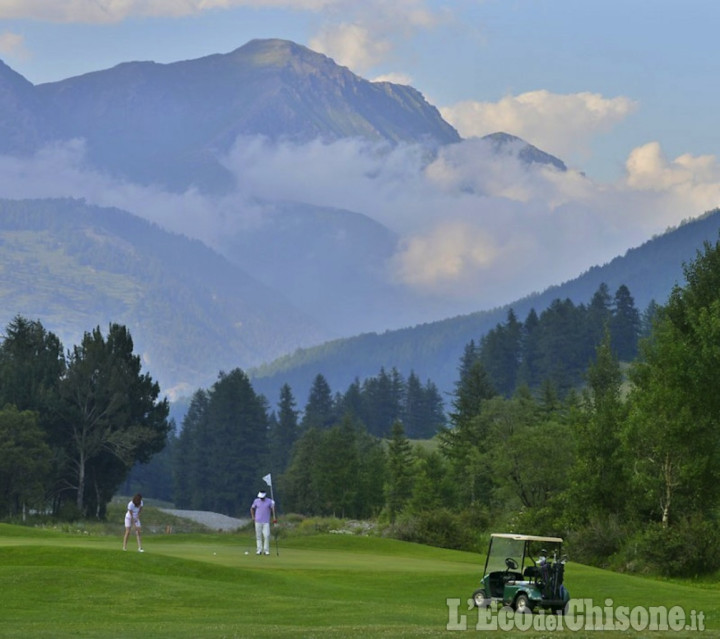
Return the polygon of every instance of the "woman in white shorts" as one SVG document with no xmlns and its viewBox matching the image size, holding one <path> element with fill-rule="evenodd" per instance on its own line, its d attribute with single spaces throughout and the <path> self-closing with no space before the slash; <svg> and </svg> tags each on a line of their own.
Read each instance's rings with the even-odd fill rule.
<svg viewBox="0 0 720 639">
<path fill-rule="evenodd" d="M 139 517 L 143 507 L 143 503 L 141 494 L 137 493 L 128 504 L 125 519 L 125 532 L 123 542 L 123 550 L 126 551 L 128 539 L 133 525 L 134 525 L 136 534 L 139 552 L 143 552 L 141 540 L 141 525 Z"/>
</svg>

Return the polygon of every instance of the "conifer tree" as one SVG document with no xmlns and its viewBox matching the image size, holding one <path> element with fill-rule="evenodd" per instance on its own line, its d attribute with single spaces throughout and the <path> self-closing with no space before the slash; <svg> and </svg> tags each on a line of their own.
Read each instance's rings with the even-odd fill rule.
<svg viewBox="0 0 720 639">
<path fill-rule="evenodd" d="M 336 421 L 336 413 L 332 393 L 329 385 L 325 377 L 321 374 L 317 374 L 312 385 L 301 422 L 301 429 L 304 431 L 314 428 L 326 429 L 331 427 Z"/>
<path fill-rule="evenodd" d="M 390 521 L 394 522 L 397 515 L 412 495 L 414 468 L 414 458 L 410 444 L 404 433 L 403 424 L 397 420 L 393 425 L 388 448 L 387 481 L 385 485 L 385 502 Z"/>
<path fill-rule="evenodd" d="M 299 435 L 298 412 L 295 408 L 295 402 L 290 385 L 284 384 L 281 388 L 277 414 L 270 430 L 270 453 L 269 460 L 272 471 L 279 475 L 285 471 L 290 460 L 292 448 Z"/>
</svg>

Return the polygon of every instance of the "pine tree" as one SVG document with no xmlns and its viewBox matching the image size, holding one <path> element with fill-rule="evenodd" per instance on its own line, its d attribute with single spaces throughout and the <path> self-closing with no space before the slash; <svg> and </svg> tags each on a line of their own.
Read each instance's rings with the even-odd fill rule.
<svg viewBox="0 0 720 639">
<path fill-rule="evenodd" d="M 620 515 L 624 512 L 626 489 L 628 482 L 627 469 L 622 446 L 622 431 L 627 411 L 621 396 L 622 376 L 618 362 L 612 351 L 609 331 L 606 329 L 605 337 L 597 348 L 596 362 L 589 367 L 587 374 L 588 387 L 584 393 L 583 412 L 576 424 L 577 461 L 573 474 L 573 486 L 571 490 L 577 509 L 576 516 L 586 520 L 594 515 L 603 518 L 612 515 Z"/>
<path fill-rule="evenodd" d="M 613 313 L 610 328 L 612 339 L 612 349 L 621 361 L 633 361 L 637 355 L 637 346 L 641 328 L 641 322 L 639 313 L 635 307 L 633 298 L 627 286 L 621 284 L 615 295 Z"/>
<path fill-rule="evenodd" d="M 295 402 L 290 385 L 284 384 L 281 388 L 277 414 L 270 430 L 270 453 L 269 460 L 271 469 L 277 476 L 284 472 L 290 460 L 292 448 L 299 435 L 298 412 L 295 408 Z"/>
<path fill-rule="evenodd" d="M 391 436 L 388 446 L 387 481 L 385 488 L 385 501 L 390 521 L 394 522 L 397 515 L 409 499 L 412 493 L 414 469 L 414 458 L 409 440 L 405 436 L 402 423 L 397 421 L 393 424 Z"/>
<path fill-rule="evenodd" d="M 331 390 L 327 381 L 322 374 L 317 374 L 313 382 L 301 422 L 301 430 L 306 431 L 312 428 L 326 429 L 331 427 L 336 421 L 336 413 Z"/>
</svg>

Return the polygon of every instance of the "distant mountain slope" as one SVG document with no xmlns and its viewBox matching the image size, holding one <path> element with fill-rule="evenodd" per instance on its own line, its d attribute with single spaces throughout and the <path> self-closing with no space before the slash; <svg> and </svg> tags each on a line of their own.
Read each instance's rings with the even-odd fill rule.
<svg viewBox="0 0 720 639">
<path fill-rule="evenodd" d="M 416 307 L 408 290 L 387 280 L 388 263 L 397 250 L 398 236 L 387 228 L 365 215 L 350 211 L 290 202 L 264 202 L 256 223 L 246 225 L 241 231 L 227 236 L 218 247 L 222 254 L 262 282 L 282 292 L 297 308 L 315 317 L 336 336 L 348 336 L 372 329 L 386 329 L 388 318 L 392 316 L 395 326 L 412 325 Z"/>
<path fill-rule="evenodd" d="M 0 61 L 0 153 L 21 154 L 29 153 L 35 150 L 43 137 L 43 127 L 38 116 L 39 107 L 38 98 L 34 86 L 22 76 Z"/>
<path fill-rule="evenodd" d="M 137 353 L 141 353 L 148 371 L 161 382 L 164 393 L 177 385 L 191 391 L 213 382 L 219 370 L 257 365 L 296 346 L 298 340 L 306 344 L 316 343 L 328 335 L 274 291 L 262 285 L 199 242 L 169 233 L 121 210 L 89 206 L 78 200 L 0 200 L 0 324 L 4 327 L 17 314 L 40 320 L 47 329 L 57 333 L 67 348 L 79 342 L 83 332 L 99 326 L 105 331 L 110 321 L 127 325 L 133 336 Z"/>
<path fill-rule="evenodd" d="M 534 163 L 551 165 L 561 171 L 568 171 L 565 163 L 561 160 L 541 150 L 518 137 L 502 132 L 499 132 L 483 136 L 481 139 L 490 143 L 496 154 L 509 154 L 516 155 L 523 163 L 530 164 Z"/>
<path fill-rule="evenodd" d="M 91 161 L 98 166 L 142 183 L 159 182 L 182 190 L 192 184 L 218 189 L 231 178 L 217 160 L 218 154 L 225 154 L 241 135 L 262 135 L 269 138 L 299 141 L 360 137 L 393 142 L 426 140 L 434 145 L 459 141 L 459 135 L 413 87 L 387 83 L 373 83 L 363 79 L 323 55 L 285 40 L 254 40 L 230 53 L 173 63 L 128 62 L 109 69 L 38 86 L 36 91 L 44 106 L 46 135 L 61 139 L 84 138 Z"/>
<path fill-rule="evenodd" d="M 604 281 L 613 295 L 621 284 L 627 285 L 635 301 L 636 307 L 641 313 L 652 300 L 664 305 L 673 287 L 684 283 L 683 265 L 695 259 L 704 242 L 718 242 L 720 231 L 720 209 L 716 209 L 650 240 L 602 266 L 593 267 L 577 278 L 539 293 L 526 297 L 504 307 L 380 334 L 370 333 L 351 338 L 331 341 L 316 347 L 303 349 L 250 371 L 253 386 L 272 401 L 276 401 L 282 384 L 289 383 L 300 405 L 304 405 L 313 379 L 319 372 L 324 375 L 334 391 L 345 391 L 355 377 L 362 379 L 377 374 L 382 366 L 388 369 L 394 366 L 406 376 L 412 370 L 423 379 L 432 379 L 444 393 L 450 393 L 457 378 L 457 370 L 465 345 L 474 339 L 477 343 L 488 330 L 505 321 L 510 307 L 522 321 L 533 308 L 539 313 L 550 305 L 553 300 L 569 298 L 576 304 L 589 302 L 593 294 Z"/>
</svg>

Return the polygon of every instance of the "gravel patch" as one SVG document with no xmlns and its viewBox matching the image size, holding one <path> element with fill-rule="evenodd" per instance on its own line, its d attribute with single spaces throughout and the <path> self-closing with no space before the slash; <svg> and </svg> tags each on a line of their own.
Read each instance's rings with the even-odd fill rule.
<svg viewBox="0 0 720 639">
<path fill-rule="evenodd" d="M 243 519 L 233 518 L 222 514 L 205 511 L 184 510 L 159 508 L 160 511 L 182 518 L 188 519 L 201 524 L 211 529 L 218 531 L 222 530 L 227 531 L 231 531 L 244 526 L 250 522 L 250 518 Z"/>
</svg>

